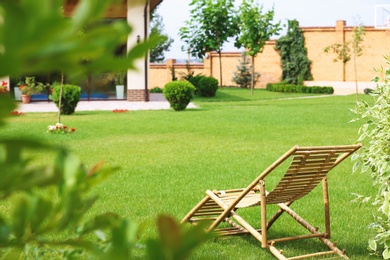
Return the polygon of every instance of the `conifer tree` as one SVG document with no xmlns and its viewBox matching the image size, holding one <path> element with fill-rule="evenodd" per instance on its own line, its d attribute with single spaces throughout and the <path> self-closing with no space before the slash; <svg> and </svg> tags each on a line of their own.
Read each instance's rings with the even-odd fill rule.
<svg viewBox="0 0 390 260">
<path fill-rule="evenodd" d="M 288 30 L 286 35 L 282 37 L 277 40 L 275 45 L 275 49 L 279 51 L 281 57 L 282 69 L 282 81 L 286 83 L 293 84 L 302 84 L 304 80 L 310 80 L 313 78 L 310 69 L 311 62 L 307 56 L 307 50 L 305 47 L 305 42 L 302 30 L 299 28 L 299 24 L 297 20 L 288 20 Z"/>
<path fill-rule="evenodd" d="M 247 88 L 251 85 L 252 79 L 252 67 L 250 58 L 243 51 L 240 61 L 239 65 L 237 67 L 237 72 L 234 73 L 233 81 L 241 88 Z M 256 84 L 259 79 L 261 73 L 255 72 L 254 77 L 254 84 Z"/>
</svg>

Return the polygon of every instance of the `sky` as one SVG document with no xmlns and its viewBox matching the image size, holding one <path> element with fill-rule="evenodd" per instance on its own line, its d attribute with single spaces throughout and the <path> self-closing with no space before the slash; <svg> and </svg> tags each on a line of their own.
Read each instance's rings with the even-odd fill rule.
<svg viewBox="0 0 390 260">
<path fill-rule="evenodd" d="M 388 5 L 387 9 L 390 13 L 390 0 L 260 0 L 257 2 L 263 6 L 263 12 L 270 10 L 274 5 L 275 15 L 275 20 L 286 24 L 288 20 L 296 19 L 299 23 L 301 27 L 324 26 L 335 26 L 337 20 L 345 20 L 348 26 L 355 26 L 359 25 L 360 21 L 366 26 L 374 26 L 375 22 L 375 5 Z M 174 39 L 170 52 L 165 52 L 166 59 L 185 59 L 188 57 L 187 53 L 182 51 L 182 46 L 186 44 L 181 41 L 178 35 L 180 28 L 185 26 L 185 21 L 190 19 L 190 4 L 192 0 L 164 0 L 159 6 L 157 12 L 162 16 L 165 27 L 164 32 L 170 37 Z M 231 41 L 224 45 L 223 51 L 239 51 Z M 382 16 L 383 10 L 376 12 Z M 237 6 L 242 1 L 236 0 Z M 277 38 L 285 34 L 283 31 Z"/>
</svg>

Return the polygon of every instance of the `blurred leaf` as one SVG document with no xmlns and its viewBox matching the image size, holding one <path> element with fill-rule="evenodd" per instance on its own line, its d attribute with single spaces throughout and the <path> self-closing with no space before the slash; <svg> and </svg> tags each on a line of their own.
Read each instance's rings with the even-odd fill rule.
<svg viewBox="0 0 390 260">
<path fill-rule="evenodd" d="M 10 228 L 6 223 L 2 217 L 0 217 L 0 244 L 7 242 L 10 237 L 11 232 Z"/>
<path fill-rule="evenodd" d="M 136 243 L 138 236 L 138 226 L 134 223 L 127 219 L 123 219 L 118 226 L 112 229 L 112 241 L 111 248 L 105 259 L 129 259 L 130 257 L 131 249 L 133 249 Z"/>
<path fill-rule="evenodd" d="M 38 74 L 60 69 L 66 74 L 76 76 L 112 71 L 118 71 L 134 68 L 135 59 L 145 57 L 147 50 L 157 42 L 155 38 L 151 38 L 146 42 L 141 42 L 129 50 L 128 55 L 124 57 L 116 56 L 115 51 L 122 45 L 126 44 L 131 29 L 126 20 L 115 20 L 111 24 L 99 22 L 107 6 L 112 1 L 108 0 L 97 1 L 93 0 L 81 0 L 74 11 L 74 15 L 70 18 L 63 17 L 61 13 L 62 0 L 25 0 L 21 1 L 3 0 L 0 4 L 0 10 L 4 10 L 4 22 L 0 24 L 0 39 L 5 51 L 3 54 L 0 50 L 0 64 L 8 64 L 0 68 L 0 77 L 8 75 L 15 76 L 21 74 Z"/>
<path fill-rule="evenodd" d="M 120 216 L 114 213 L 105 213 L 105 214 L 97 216 L 95 218 L 88 222 L 84 224 L 80 231 L 79 230 L 80 235 L 84 235 L 90 233 L 90 232 L 99 230 L 118 226 L 121 220 Z"/>
<path fill-rule="evenodd" d="M 28 208 L 28 203 L 27 198 L 23 197 L 16 203 L 15 208 L 13 214 L 13 233 L 18 241 L 22 241 L 24 236 L 26 232 L 26 227 Z"/>
<path fill-rule="evenodd" d="M 192 226 L 187 229 L 170 216 L 158 216 L 157 223 L 159 234 L 159 239 L 152 239 L 147 241 L 147 253 L 149 259 L 177 260 L 186 259 L 191 255 L 193 249 L 199 246 L 209 239 L 213 237 L 213 234 L 205 232 L 207 223 L 201 223 L 196 226 Z"/>
<path fill-rule="evenodd" d="M 13 111 L 16 107 L 16 102 L 9 97 L 8 95 L 0 94 L 0 128 L 3 124 L 4 126 L 5 121 L 4 120 L 9 116 L 11 111 Z"/>
<path fill-rule="evenodd" d="M 172 218 L 167 216 L 159 216 L 157 220 L 157 225 L 162 246 L 167 250 L 171 251 L 172 253 L 178 250 L 182 242 L 181 232 L 179 224 Z"/>
</svg>

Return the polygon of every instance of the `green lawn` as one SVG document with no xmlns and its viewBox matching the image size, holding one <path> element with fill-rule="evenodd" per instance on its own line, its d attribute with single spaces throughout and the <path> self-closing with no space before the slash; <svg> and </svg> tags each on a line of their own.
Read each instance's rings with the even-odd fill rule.
<svg viewBox="0 0 390 260">
<path fill-rule="evenodd" d="M 88 167 L 102 160 L 108 164 L 121 166 L 121 170 L 93 191 L 101 198 L 94 207 L 92 213 L 112 211 L 128 217 L 143 226 L 141 241 L 156 234 L 154 221 L 159 213 L 168 214 L 179 220 L 203 197 L 206 189 L 243 188 L 269 165 L 295 144 L 303 146 L 352 144 L 356 142 L 359 122 L 348 123 L 354 116 L 348 109 L 355 107 L 355 96 L 323 96 L 312 98 L 300 98 L 302 94 L 273 93 L 257 89 L 252 97 L 250 90 L 234 89 L 224 89 L 218 91 L 215 99 L 195 98 L 195 102 L 200 108 L 176 112 L 172 110 L 150 111 L 130 111 L 126 113 L 98 112 L 79 112 L 70 116 L 62 116 L 62 123 L 77 129 L 73 135 L 51 135 L 45 133 L 47 126 L 56 123 L 57 113 L 29 113 L 23 116 L 10 118 L 6 128 L 0 131 L 0 136 L 28 136 L 53 144 L 65 146 L 76 153 Z M 352 162 L 348 159 L 329 174 L 332 233 L 332 240 L 337 241 L 340 248 L 346 248 L 348 256 L 354 259 L 371 259 L 366 248 L 368 237 L 366 226 L 372 221 L 371 211 L 376 210 L 370 205 L 360 205 L 351 203 L 353 193 L 369 194 L 373 192 L 369 176 L 358 173 L 351 174 Z M 192 258 L 227 259 L 272 259 L 271 254 L 262 248 L 259 242 L 250 236 L 220 237 L 212 240 L 195 251 Z M 301 216 L 322 225 L 322 199 L 318 188 L 312 193 L 292 206 L 297 212 L 308 211 Z M 300 254 L 316 250 L 317 240 L 285 243 L 285 253 Z M 302 228 L 295 226 L 288 218 L 282 217 L 271 229 L 270 236 L 289 233 Z M 44 162 L 50 159 L 50 155 L 35 151 L 31 152 L 37 161 Z M 258 222 L 259 210 L 242 213 L 253 223 Z M 360 96 L 361 99 L 370 100 L 369 96 Z"/>
</svg>

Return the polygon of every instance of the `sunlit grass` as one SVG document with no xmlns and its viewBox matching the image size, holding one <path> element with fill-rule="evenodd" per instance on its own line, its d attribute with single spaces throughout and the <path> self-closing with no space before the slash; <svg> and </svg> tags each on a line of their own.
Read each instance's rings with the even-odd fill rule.
<svg viewBox="0 0 390 260">
<path fill-rule="evenodd" d="M 176 112 L 172 110 L 150 111 L 130 111 L 126 113 L 98 112 L 79 112 L 70 116 L 62 116 L 61 122 L 76 129 L 76 133 L 65 135 L 52 135 L 45 132 L 48 125 L 57 123 L 57 113 L 30 113 L 9 119 L 7 127 L 0 131 L 0 136 L 27 136 L 52 144 L 64 146 L 75 152 L 88 167 L 102 160 L 109 165 L 119 165 L 122 169 L 94 191 L 100 197 L 91 214 L 110 211 L 129 217 L 143 226 L 142 240 L 155 235 L 155 219 L 158 214 L 169 214 L 179 220 L 203 197 L 206 189 L 217 189 L 240 188 L 246 186 L 265 168 L 295 144 L 303 146 L 352 144 L 356 142 L 359 123 L 348 123 L 354 116 L 348 109 L 355 107 L 355 96 L 343 96 L 290 99 L 301 95 L 275 93 L 259 90 L 252 97 L 249 90 L 225 89 L 217 91 L 217 99 L 195 98 L 195 102 L 200 108 Z M 350 202 L 353 198 L 351 193 L 371 194 L 372 190 L 369 176 L 351 172 L 353 162 L 346 160 L 331 173 L 329 178 L 332 231 L 332 240 L 337 241 L 340 248 L 346 248 L 349 256 L 356 259 L 370 259 L 366 247 L 368 237 L 366 227 L 371 220 L 372 207 L 368 205 L 359 206 Z M 208 242 L 195 252 L 193 258 L 230 259 L 272 259 L 270 253 L 262 249 L 258 241 L 248 236 L 218 238 Z M 294 205 L 297 212 L 306 212 L 307 219 L 322 222 L 322 212 L 320 190 L 316 189 L 313 193 Z M 298 230 L 289 219 L 284 217 L 270 230 L 271 234 L 278 235 Z M 286 253 L 301 254 L 316 247 L 312 242 L 285 243 Z M 30 154 L 43 163 L 50 160 L 50 155 L 35 151 Z M 247 212 L 249 222 L 259 223 L 259 211 Z M 368 100 L 369 96 L 360 96 Z"/>
</svg>

